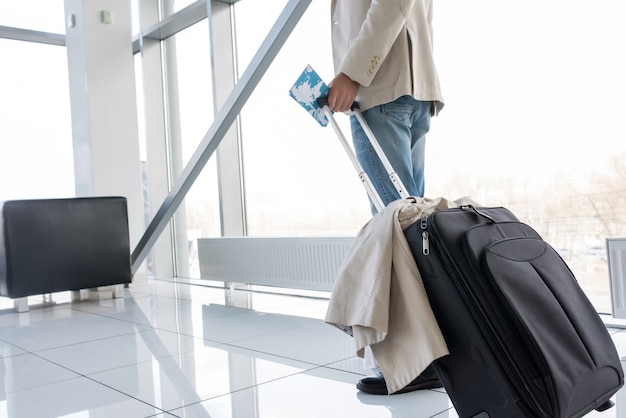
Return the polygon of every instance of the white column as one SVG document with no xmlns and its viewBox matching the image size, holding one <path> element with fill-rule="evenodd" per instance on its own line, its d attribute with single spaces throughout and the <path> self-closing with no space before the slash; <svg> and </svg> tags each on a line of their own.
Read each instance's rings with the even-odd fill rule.
<svg viewBox="0 0 626 418">
<path fill-rule="evenodd" d="M 66 39 L 72 119 L 76 196 L 102 196 L 106 195 L 125 196 L 128 201 L 128 208 L 131 248 L 138 242 L 144 230 L 139 148 L 134 65 L 132 49 L 131 16 L 130 0 L 65 0 L 66 25 Z"/>
</svg>

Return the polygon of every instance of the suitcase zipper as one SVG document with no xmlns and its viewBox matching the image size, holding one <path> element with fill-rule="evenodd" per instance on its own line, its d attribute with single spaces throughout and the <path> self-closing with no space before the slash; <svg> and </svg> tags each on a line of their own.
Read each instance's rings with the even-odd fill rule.
<svg viewBox="0 0 626 418">
<path fill-rule="evenodd" d="M 428 215 L 424 214 L 421 215 L 420 227 L 422 231 L 422 254 L 425 256 L 429 255 L 430 251 L 429 240 L 429 234 L 427 230 L 427 221 Z"/>
<path fill-rule="evenodd" d="M 420 226 L 422 233 L 422 253 L 425 257 L 430 254 L 430 250 L 429 233 L 427 229 L 428 221 L 428 214 L 422 213 L 420 219 Z M 480 211 L 472 205 L 464 205 L 459 207 L 460 209 L 465 210 L 470 210 L 479 215 L 487 219 L 493 223 L 497 222 L 490 216 Z"/>
</svg>

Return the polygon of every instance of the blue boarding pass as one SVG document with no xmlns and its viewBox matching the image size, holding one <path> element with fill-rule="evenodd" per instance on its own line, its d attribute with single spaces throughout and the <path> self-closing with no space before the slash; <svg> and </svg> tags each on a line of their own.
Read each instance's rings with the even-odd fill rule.
<svg viewBox="0 0 626 418">
<path fill-rule="evenodd" d="M 296 100 L 321 126 L 326 126 L 329 122 L 323 111 L 317 103 L 317 99 L 328 94 L 329 88 L 311 66 L 308 65 L 291 88 L 289 92 L 290 96 Z"/>
</svg>

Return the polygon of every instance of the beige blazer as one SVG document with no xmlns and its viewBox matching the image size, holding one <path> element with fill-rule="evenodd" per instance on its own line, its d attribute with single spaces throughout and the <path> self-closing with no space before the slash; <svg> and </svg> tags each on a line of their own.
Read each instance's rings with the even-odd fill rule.
<svg viewBox="0 0 626 418">
<path fill-rule="evenodd" d="M 390 102 L 403 95 L 412 95 L 415 99 L 435 102 L 437 113 L 443 106 L 443 98 L 433 55 L 432 0 L 332 0 L 331 6 L 332 26 L 332 46 L 336 74 L 342 72 L 361 85 L 357 100 L 362 110 L 381 104 Z"/>
<path fill-rule="evenodd" d="M 335 326 L 353 336 L 357 355 L 363 358 L 365 346 L 370 346 L 377 364 L 385 378 L 389 394 L 403 388 L 420 374 L 433 360 L 449 353 L 431 308 L 416 264 L 403 231 L 423 215 L 437 210 L 475 202 L 467 197 L 454 202 L 441 198 L 433 199 L 412 197 L 392 202 L 369 221 L 359 232 L 337 276 L 326 313 L 325 322 Z"/>
</svg>

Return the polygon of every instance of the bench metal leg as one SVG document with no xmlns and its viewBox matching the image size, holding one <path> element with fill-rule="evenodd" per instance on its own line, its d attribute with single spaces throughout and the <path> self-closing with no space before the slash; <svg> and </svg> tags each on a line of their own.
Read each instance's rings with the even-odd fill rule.
<svg viewBox="0 0 626 418">
<path fill-rule="evenodd" d="M 13 299 L 14 303 L 14 307 L 16 311 L 16 312 L 20 313 L 27 312 L 29 311 L 28 298 L 29 297 L 24 297 L 20 298 Z"/>
<path fill-rule="evenodd" d="M 116 285 L 113 285 L 112 288 L 112 298 L 115 299 L 122 298 L 124 294 L 124 285 L 120 284 Z"/>
</svg>

